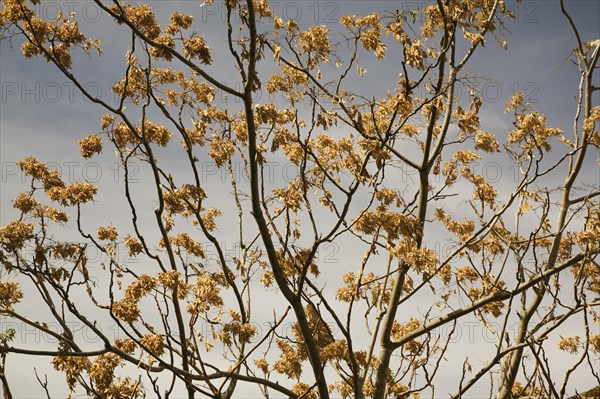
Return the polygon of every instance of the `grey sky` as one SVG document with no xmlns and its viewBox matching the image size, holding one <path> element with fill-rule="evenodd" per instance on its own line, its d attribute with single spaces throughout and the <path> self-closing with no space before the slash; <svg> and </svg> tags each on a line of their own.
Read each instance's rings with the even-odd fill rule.
<svg viewBox="0 0 600 399">
<path fill-rule="evenodd" d="M 101 110 L 88 102 L 58 70 L 40 58 L 28 60 L 20 55 L 20 40 L 16 38 L 13 50 L 5 40 L 0 46 L 0 160 L 1 166 L 0 205 L 0 225 L 8 222 L 17 215 L 11 205 L 12 198 L 27 188 L 21 174 L 16 168 L 16 162 L 29 155 L 33 155 L 61 170 L 68 181 L 87 179 L 100 185 L 101 190 L 93 207 L 88 206 L 85 221 L 90 230 L 109 222 L 126 225 L 130 216 L 123 200 L 122 178 L 112 151 L 105 142 L 106 153 L 89 161 L 80 159 L 78 140 L 99 129 Z M 508 50 L 503 50 L 490 38 L 470 62 L 470 69 L 491 80 L 481 82 L 484 105 L 481 112 L 482 128 L 502 137 L 512 128 L 510 115 L 503 114 L 504 105 L 516 90 L 521 90 L 536 109 L 548 116 L 549 125 L 570 131 L 579 76 L 575 67 L 565 60 L 575 43 L 573 34 L 559 8 L 558 1 L 539 1 L 508 2 L 518 18 L 508 24 Z M 64 12 L 70 8 L 82 17 L 81 29 L 101 39 L 105 53 L 98 64 L 95 57 L 75 57 L 74 72 L 88 88 L 100 90 L 102 99 L 114 103 L 114 97 L 109 89 L 113 82 L 121 78 L 124 70 L 124 54 L 129 42 L 126 29 L 114 25 L 105 14 L 99 17 L 97 6 L 92 1 L 42 1 L 42 15 L 51 16 L 59 8 Z M 383 9 L 421 9 L 430 3 L 423 1 L 282 1 L 274 3 L 274 12 L 284 17 L 296 17 L 303 28 L 317 23 L 334 26 L 341 16 L 349 13 L 359 15 Z M 214 64 L 208 70 L 218 78 L 232 80 L 233 64 L 227 52 L 220 51 L 224 43 L 225 26 L 222 22 L 223 14 L 219 6 L 199 8 L 199 1 L 150 1 L 163 23 L 167 20 L 169 12 L 176 9 L 189 12 L 205 24 L 204 34 L 214 50 Z M 470 319 L 462 323 L 463 334 L 456 360 L 450 356 L 451 371 L 441 379 L 449 384 L 448 393 L 453 392 L 464 354 L 473 353 L 473 363 L 487 361 L 490 352 L 481 349 L 486 347 L 485 330 L 478 326 L 471 330 Z M 365 77 L 354 79 L 352 88 L 358 92 L 364 90 L 381 97 L 400 72 L 391 62 L 378 65 L 368 63 L 369 57 L 363 57 L 363 64 L 369 71 Z M 566 2 L 584 41 L 600 38 L 600 1 L 575 0 Z M 336 288 L 348 262 L 354 264 L 361 254 L 350 248 L 334 248 L 323 256 L 333 262 L 322 265 L 324 279 Z M 25 366 L 10 370 L 10 377 L 16 381 L 16 398 L 38 397 L 42 394 L 31 371 L 32 359 L 19 357 L 10 363 Z M 497 175 L 498 191 L 502 194 L 503 183 L 514 183 L 514 170 L 501 159 L 489 158 L 480 166 Z M 175 148 L 159 152 L 160 160 L 173 166 L 177 175 L 185 182 L 185 164 L 181 163 L 177 139 L 170 144 Z M 145 172 L 141 170 L 134 188 L 136 198 L 149 198 L 147 206 L 152 207 L 153 189 L 144 183 Z M 205 175 L 207 186 L 218 191 L 225 177 L 206 163 Z M 594 185 L 600 182 L 599 170 L 589 161 L 582 179 Z M 219 232 L 224 238 L 237 221 L 226 214 L 221 220 Z M 285 181 L 288 171 L 284 163 L 273 166 L 274 181 Z M 277 292 L 263 293 L 262 304 L 269 304 L 277 300 Z M 222 197 L 216 194 L 208 200 L 215 204 L 229 199 L 227 185 Z M 225 99 L 219 92 L 217 98 L 226 107 L 239 108 L 232 98 Z M 585 375 L 576 375 L 574 386 L 588 388 Z M 78 238 L 75 228 L 69 227 L 61 233 L 66 237 Z M 560 370 L 560 353 L 553 352 L 554 367 Z M 31 335 L 18 336 L 17 343 L 31 343 Z M 549 178 L 545 184 L 558 187 L 563 180 Z M 61 387 L 63 376 L 48 374 L 57 379 L 53 388 Z M 258 101 L 271 102 L 265 92 Z M 150 226 L 150 216 L 142 216 L 142 221 Z M 415 298 L 415 310 L 419 305 L 425 298 Z M 486 387 L 482 384 L 481 395 L 487 394 Z M 437 395 L 447 394 L 442 386 Z M 39 365 L 40 370 L 49 371 L 48 367 Z M 40 345 L 48 344 L 42 337 Z M 389 60 L 397 56 L 388 54 Z M 0 318 L 0 330 L 4 329 Z"/>
</svg>

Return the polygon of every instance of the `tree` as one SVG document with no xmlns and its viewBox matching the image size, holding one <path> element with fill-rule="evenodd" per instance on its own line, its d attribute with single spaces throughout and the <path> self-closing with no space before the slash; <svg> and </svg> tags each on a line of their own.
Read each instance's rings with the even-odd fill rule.
<svg viewBox="0 0 600 399">
<path fill-rule="evenodd" d="M 9 372 L 17 354 L 50 359 L 54 369 L 64 374 L 68 391 L 100 398 L 168 397 L 173 396 L 231 398 L 249 393 L 302 398 L 381 398 L 447 394 L 461 398 L 485 387 L 499 397 L 562 397 L 593 388 L 570 384 L 578 373 L 600 384 L 595 355 L 600 351 L 598 296 L 600 292 L 598 187 L 583 170 L 596 167 L 593 153 L 600 145 L 600 107 L 594 104 L 600 40 L 585 40 L 561 0 L 560 6 L 575 36 L 569 59 L 582 76 L 570 133 L 554 127 L 517 92 L 506 107 L 515 129 L 492 133 L 482 130 L 480 77 L 466 66 L 484 44 L 505 46 L 505 24 L 513 15 L 502 0 L 437 1 L 423 9 L 343 16 L 338 27 L 301 26 L 276 14 L 265 0 L 224 2 L 224 35 L 217 44 L 210 43 L 194 16 L 173 10 L 163 26 L 148 4 L 94 2 L 130 35 L 123 76 L 111 87 L 118 100 L 115 105 L 86 89 L 75 67 L 82 54 L 101 53 L 101 43 L 81 31 L 76 15 L 41 16 L 35 11 L 40 0 L 3 0 L 0 18 L 4 40 L 21 41 L 25 58 L 44 57 L 104 112 L 98 131 L 80 140 L 81 156 L 87 159 L 114 151 L 122 178 L 122 198 L 114 206 L 127 208 L 131 218 L 94 226 L 88 222 L 99 188 L 87 181 L 70 182 L 36 157 L 26 157 L 18 164 L 28 179 L 28 188 L 12 202 L 19 216 L 0 228 L 0 314 L 56 339 L 54 347 L 16 345 L 14 329 L 0 335 L 0 374 L 5 397 L 12 397 Z M 461 356 L 457 330 L 465 320 L 475 321 L 494 338 L 485 361 Z M 518 171 L 513 187 L 498 189 L 472 165 L 484 157 L 497 157 Z M 385 62 L 400 75 L 382 95 L 353 89 L 361 75 Z M 359 256 L 346 258 L 343 267 L 329 268 L 322 255 L 332 244 Z M 560 350 L 576 354 L 563 376 L 554 371 L 556 342 Z M 206 179 L 206 165 L 227 175 L 226 189 Z M 439 382 L 445 368 L 462 367 L 452 388 Z M 285 160 L 292 168 L 286 179 L 273 178 L 269 168 Z M 233 63 L 236 78 L 220 79 L 218 63 Z M 35 374 L 49 397 L 60 383 Z M 71 323 L 84 327 L 96 338 L 94 343 L 82 341 Z M 220 92 L 238 100 L 234 107 L 219 105 L 214 97 Z M 90 247 L 104 254 L 102 264 L 89 261 Z M 432 242 L 451 242 L 450 250 L 439 254 Z M 559 174 L 564 182 L 559 189 L 547 184 Z M 143 189 L 131 182 L 139 167 Z M 79 238 L 63 239 L 69 228 L 77 230 Z M 271 95 L 272 101 L 257 101 L 257 94 Z M 108 322 L 117 334 L 107 334 Z"/>
</svg>

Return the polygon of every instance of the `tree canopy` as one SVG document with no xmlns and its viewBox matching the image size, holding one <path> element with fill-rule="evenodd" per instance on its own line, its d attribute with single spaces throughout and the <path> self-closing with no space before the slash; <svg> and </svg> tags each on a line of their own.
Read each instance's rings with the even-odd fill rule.
<svg viewBox="0 0 600 399">
<path fill-rule="evenodd" d="M 0 386 L 6 398 L 18 397 L 10 377 L 27 362 L 48 363 L 57 373 L 28 370 L 48 398 L 64 393 L 99 398 L 186 398 L 287 397 L 295 399 L 425 397 L 563 398 L 599 386 L 600 306 L 598 149 L 600 37 L 586 37 L 562 0 L 556 3 L 571 34 L 562 65 L 580 78 L 566 127 L 555 127 L 531 99 L 526 84 L 516 88 L 500 116 L 513 126 L 503 131 L 488 131 L 484 85 L 494 78 L 470 67 L 475 54 L 493 47 L 506 49 L 514 39 L 508 30 L 516 12 L 503 0 L 439 0 L 415 6 L 386 1 L 387 10 L 332 18 L 327 9 L 339 3 L 315 4 L 315 24 L 304 24 L 267 0 L 188 3 L 91 1 L 104 18 L 102 28 L 115 29 L 114 42 L 100 42 L 82 12 L 44 14 L 42 0 L 1 0 L 0 21 L 3 42 L 21 48 L 22 55 L 61 73 L 98 113 L 97 123 L 79 136 L 80 156 L 115 172 L 108 206 L 99 211 L 104 187 L 92 179 L 71 180 L 51 166 L 52 153 L 44 160 L 24 153 L 17 166 L 25 177 L 12 206 L 11 220 L 0 225 Z M 86 84 L 86 67 L 116 77 L 100 96 L 97 85 Z M 19 330 L 42 333 L 46 342 L 19 341 Z M 508 173 L 498 179 L 481 167 L 488 161 Z M 106 212 L 100 222 L 94 212 Z"/>
</svg>

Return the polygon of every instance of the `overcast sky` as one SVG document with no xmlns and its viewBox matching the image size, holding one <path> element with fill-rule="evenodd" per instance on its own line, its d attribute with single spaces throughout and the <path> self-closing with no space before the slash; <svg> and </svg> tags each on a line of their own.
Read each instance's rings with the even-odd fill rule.
<svg viewBox="0 0 600 399">
<path fill-rule="evenodd" d="M 90 227 L 112 222 L 116 224 L 128 219 L 127 208 L 123 206 L 121 171 L 110 149 L 96 159 L 89 161 L 80 159 L 78 139 L 98 131 L 101 112 L 96 105 L 90 104 L 58 70 L 40 58 L 28 60 L 20 55 L 20 40 L 16 38 L 11 49 L 9 41 L 3 41 L 0 48 L 0 158 L 1 162 L 0 209 L 0 225 L 9 222 L 16 214 L 11 206 L 12 199 L 27 188 L 23 177 L 16 167 L 16 161 L 32 155 L 62 171 L 64 179 L 69 182 L 85 179 L 100 184 L 101 190 L 93 207 L 87 209 L 86 222 Z M 481 110 L 482 128 L 501 136 L 512 129 L 510 116 L 501 112 L 515 90 L 521 90 L 536 109 L 548 116 L 549 125 L 569 131 L 575 106 L 579 75 L 575 66 L 565 60 L 575 43 L 573 34 L 560 10 L 558 1 L 524 1 L 519 4 L 509 0 L 509 7 L 515 11 L 516 20 L 508 23 L 508 50 L 503 50 L 491 39 L 477 52 L 470 63 L 470 69 L 489 79 L 480 85 L 485 107 Z M 95 57 L 75 57 L 74 72 L 86 87 L 96 91 L 103 100 L 115 103 L 109 89 L 112 83 L 122 76 L 125 50 L 130 42 L 124 28 L 118 28 L 90 1 L 43 1 L 39 10 L 44 17 L 51 17 L 59 9 L 65 13 L 75 10 L 83 31 L 101 39 L 105 53 L 98 64 Z M 295 18 L 303 28 L 317 23 L 334 26 L 341 16 L 350 13 L 359 15 L 378 10 L 421 9 L 430 3 L 425 1 L 282 1 L 273 3 L 274 12 L 284 18 Z M 224 15 L 219 6 L 199 8 L 199 1 L 151 1 L 162 21 L 166 20 L 171 10 L 179 9 L 197 16 L 197 20 L 205 23 L 204 34 L 214 50 L 214 65 L 208 70 L 219 78 L 226 79 L 233 70 L 229 54 L 219 51 L 224 43 L 225 26 L 222 22 Z M 600 38 L 600 2 L 595 0 L 565 1 L 584 41 Z M 397 66 L 392 62 L 376 65 L 364 61 L 369 73 L 355 82 L 355 91 L 365 90 L 380 98 L 394 81 L 381 78 L 398 76 Z M 15 368 L 9 372 L 14 384 L 15 398 L 38 397 L 43 393 L 36 384 L 30 367 Z M 352 252 L 333 248 L 323 256 L 334 261 L 328 266 L 331 276 L 338 276 L 345 271 L 342 266 L 349 262 L 356 263 Z M 489 173 L 496 173 L 497 190 L 502 193 L 503 182 L 514 182 L 514 172 L 508 164 L 482 164 L 480 168 L 489 168 Z M 473 351 L 475 358 L 484 333 L 480 329 L 473 335 L 465 332 L 465 351 Z M 222 184 L 223 175 L 206 164 L 205 177 L 207 186 L 217 188 Z M 598 185 L 600 178 L 598 170 L 592 161 L 585 170 L 583 180 Z M 177 167 L 181 154 L 177 151 L 162 151 L 161 160 Z M 144 184 L 143 175 L 140 171 L 140 183 L 135 188 L 137 195 L 152 197 L 152 188 Z M 277 165 L 272 169 L 277 179 L 285 178 L 285 165 Z M 218 95 L 217 99 L 227 107 L 240 107 L 231 99 Z M 31 344 L 32 335 L 17 335 L 16 344 Z M 10 364 L 33 365 L 30 359 L 20 358 Z M 577 387 L 588 388 L 584 376 L 577 376 Z M 272 293 L 264 296 L 265 304 L 273 300 Z M 445 381 L 452 382 L 456 374 L 448 374 Z M 546 183 L 558 187 L 562 179 Z M 224 223 L 237 223 L 233 219 L 223 218 Z M 217 204 L 221 198 L 217 195 L 210 199 Z M 258 101 L 270 101 L 266 93 Z M 42 346 L 46 343 L 43 338 L 36 337 Z M 226 231 L 229 225 L 223 224 L 220 231 Z M 456 362 L 459 368 L 462 357 Z M 487 394 L 482 387 L 481 395 Z"/>
</svg>

